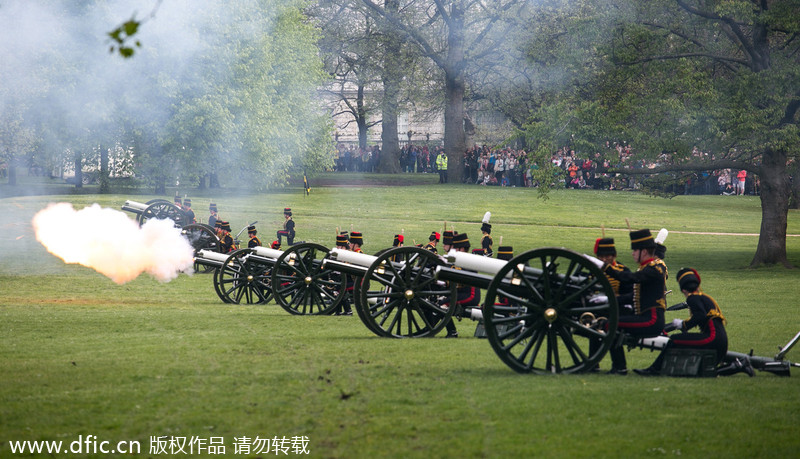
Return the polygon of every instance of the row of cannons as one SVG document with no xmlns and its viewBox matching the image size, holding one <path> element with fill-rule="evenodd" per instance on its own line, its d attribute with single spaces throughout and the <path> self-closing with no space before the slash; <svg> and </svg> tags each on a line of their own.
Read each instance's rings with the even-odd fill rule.
<svg viewBox="0 0 800 459">
<path fill-rule="evenodd" d="M 588 371 L 599 363 L 612 346 L 624 345 L 655 350 L 664 349 L 668 336 L 637 340 L 617 330 L 619 310 L 614 292 L 596 259 L 564 248 L 548 247 L 530 250 L 507 261 L 454 251 L 442 257 L 418 247 L 396 247 L 371 255 L 306 243 L 297 244 L 284 251 L 263 247 L 240 249 L 228 254 L 220 253 L 220 245 L 213 228 L 202 224 L 182 225 L 182 232 L 195 249 L 195 270 L 201 272 L 213 272 L 213 285 L 218 296 L 225 303 L 265 304 L 274 301 L 289 313 L 297 315 L 329 315 L 338 309 L 343 301 L 350 301 L 365 327 L 378 336 L 396 338 L 436 336 L 450 320 L 466 318 L 480 321 L 490 346 L 505 364 L 519 373 L 578 373 Z M 772 358 L 729 352 L 726 361 L 747 358 L 755 369 L 789 377 L 791 366 L 800 366 L 785 359 L 786 354 L 800 338 L 799 332 Z M 127 201 L 123 209 L 136 213 L 141 224 L 148 218 L 180 218 L 179 209 L 167 201 L 156 200 L 143 204 Z M 714 356 L 697 353 L 675 361 L 676 374 L 713 374 Z M 481 306 L 466 309 L 456 305 L 456 284 L 478 287 L 485 292 Z"/>
<path fill-rule="evenodd" d="M 505 364 L 519 373 L 579 373 L 592 369 L 612 346 L 625 345 L 657 350 L 664 349 L 668 336 L 636 340 L 617 330 L 619 306 L 610 283 L 592 258 L 567 249 L 551 247 L 532 250 L 506 261 L 453 251 L 443 258 L 419 247 L 398 247 L 370 255 L 305 243 L 283 251 L 260 247 L 239 250 L 227 255 L 208 250 L 199 250 L 195 259 L 198 264 L 214 268 L 214 287 L 219 297 L 226 303 L 265 303 L 273 300 L 291 314 L 325 315 L 334 312 L 342 301 L 350 301 L 364 325 L 379 337 L 433 337 L 455 318 L 468 318 L 481 321 L 491 347 Z M 786 354 L 800 338 L 800 332 L 773 358 L 728 352 L 729 361 L 748 358 L 754 368 L 788 377 L 790 367 L 800 365 L 784 360 Z M 674 360 L 670 369 L 677 375 L 714 375 L 715 354 L 685 354 Z M 456 306 L 456 284 L 464 284 L 485 290 L 482 305 L 470 309 Z M 592 341 L 601 346 L 589 346 Z"/>
</svg>

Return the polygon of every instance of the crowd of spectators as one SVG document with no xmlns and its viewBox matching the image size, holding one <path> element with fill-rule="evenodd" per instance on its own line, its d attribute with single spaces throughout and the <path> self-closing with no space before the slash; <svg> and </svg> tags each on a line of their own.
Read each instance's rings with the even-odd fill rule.
<svg viewBox="0 0 800 459">
<path fill-rule="evenodd" d="M 550 159 L 553 172 L 549 179 L 553 186 L 577 189 L 634 190 L 641 188 L 642 175 L 623 175 L 607 172 L 609 168 L 619 167 L 632 168 L 653 168 L 662 163 L 671 161 L 671 155 L 663 154 L 653 163 L 635 159 L 629 144 L 607 142 L 608 155 L 597 153 L 590 157 L 578 154 L 570 147 L 563 147 L 554 152 Z M 465 152 L 463 182 L 484 186 L 519 187 L 534 187 L 539 185 L 535 171 L 540 168 L 523 149 L 474 145 Z M 739 195 L 747 193 L 758 194 L 760 183 L 743 170 L 724 169 L 695 173 L 685 177 L 680 185 L 671 184 L 669 192 L 685 194 L 710 194 Z M 443 146 L 435 146 L 406 144 L 402 146 L 399 158 L 402 173 L 438 173 L 436 157 L 444 152 Z M 365 149 L 340 144 L 336 154 L 335 171 L 376 172 L 381 149 L 376 146 Z M 701 157 L 705 154 L 695 149 L 692 156 Z"/>
</svg>

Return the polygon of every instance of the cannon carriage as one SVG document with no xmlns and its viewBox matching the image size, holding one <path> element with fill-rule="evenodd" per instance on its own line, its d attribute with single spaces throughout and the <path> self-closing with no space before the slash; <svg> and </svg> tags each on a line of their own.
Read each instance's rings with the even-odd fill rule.
<svg viewBox="0 0 800 459">
<path fill-rule="evenodd" d="M 344 280 L 340 275 L 322 266 L 322 260 L 329 250 L 318 244 L 301 242 L 284 251 L 263 247 L 240 249 L 228 254 L 224 254 L 203 250 L 196 252 L 195 263 L 214 268 L 214 286 L 217 294 L 223 302 L 237 304 L 264 304 L 273 299 L 288 312 L 298 315 L 330 315 L 343 299 L 345 291 Z"/>
<path fill-rule="evenodd" d="M 126 200 L 122 207 L 122 210 L 136 214 L 136 220 L 142 226 L 148 219 L 171 219 L 179 229 L 191 223 L 187 218 L 185 212 L 173 203 L 167 200 L 161 199 L 154 199 L 143 203 L 131 200 Z"/>
</svg>

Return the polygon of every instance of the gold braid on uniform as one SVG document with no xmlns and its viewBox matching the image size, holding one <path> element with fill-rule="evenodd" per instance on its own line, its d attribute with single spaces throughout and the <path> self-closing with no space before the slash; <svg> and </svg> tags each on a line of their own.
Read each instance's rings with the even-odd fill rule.
<svg viewBox="0 0 800 459">
<path fill-rule="evenodd" d="M 611 285 L 615 295 L 619 295 L 621 282 L 617 279 L 611 276 L 605 275 Z M 624 271 L 625 267 L 624 265 L 617 263 L 607 265 L 609 268 L 615 271 L 620 272 Z"/>
<path fill-rule="evenodd" d="M 697 290 L 699 291 L 692 293 L 692 295 L 702 296 L 706 298 L 712 302 L 714 306 L 713 309 L 709 310 L 706 315 L 709 319 L 720 318 L 725 326 L 726 324 L 726 320 L 722 313 L 720 308 L 717 302 L 710 296 L 705 294 L 701 291 Z"/>
<path fill-rule="evenodd" d="M 651 266 L 664 274 L 664 282 L 661 288 L 661 293 L 655 301 L 655 307 L 661 308 L 666 310 L 666 302 L 664 292 L 666 292 L 666 280 L 668 277 L 668 272 L 666 264 L 661 259 L 655 258 L 648 263 L 639 267 L 639 271 Z M 635 283 L 633 287 L 633 299 L 635 314 L 638 315 L 642 313 L 641 294 L 641 283 Z"/>
</svg>

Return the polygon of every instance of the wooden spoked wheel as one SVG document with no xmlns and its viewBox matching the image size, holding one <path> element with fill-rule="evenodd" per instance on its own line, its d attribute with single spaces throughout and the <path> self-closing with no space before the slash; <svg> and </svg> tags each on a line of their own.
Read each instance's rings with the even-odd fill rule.
<svg viewBox="0 0 800 459">
<path fill-rule="evenodd" d="M 238 304 L 242 303 L 249 304 L 266 304 L 272 299 L 271 279 L 273 266 L 247 257 L 254 253 L 254 249 L 241 249 L 231 253 L 223 265 L 215 271 L 214 282 L 218 296 L 226 303 Z"/>
<path fill-rule="evenodd" d="M 181 230 L 181 234 L 187 239 L 194 249 L 196 255 L 199 250 L 203 250 L 215 252 L 221 252 L 221 247 L 220 242 L 213 228 L 204 224 L 191 224 L 184 226 Z M 215 269 L 214 267 L 197 263 L 195 263 L 194 268 L 195 272 L 202 273 L 206 273 Z"/>
<path fill-rule="evenodd" d="M 380 336 L 397 338 L 433 336 L 442 329 L 452 317 L 455 303 L 455 285 L 449 285 L 434 278 L 435 268 L 444 262 L 430 251 L 416 247 L 399 247 L 381 253 L 365 274 L 354 295 L 359 316 L 368 328 Z"/>
<path fill-rule="evenodd" d="M 277 259 L 272 278 L 272 288 L 276 302 L 289 312 L 298 315 L 324 315 L 331 314 L 343 299 L 345 292 L 345 277 L 339 273 L 323 267 L 321 262 L 330 249 L 316 243 L 300 243 L 292 246 Z"/>
<path fill-rule="evenodd" d="M 600 268 L 584 255 L 562 248 L 541 248 L 524 253 L 512 259 L 497 273 L 488 287 L 483 313 L 487 337 L 493 349 L 508 366 L 521 373 L 574 373 L 589 370 L 600 361 L 614 342 L 618 321 L 618 307 L 613 289 Z"/>
<path fill-rule="evenodd" d="M 186 216 L 182 209 L 167 201 L 161 200 L 157 200 L 147 206 L 137 218 L 140 225 L 144 225 L 148 219 L 171 219 L 174 223 L 176 227 L 182 227 L 189 223 L 186 219 Z"/>
</svg>

